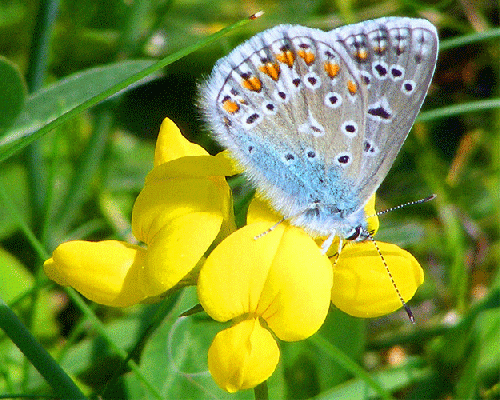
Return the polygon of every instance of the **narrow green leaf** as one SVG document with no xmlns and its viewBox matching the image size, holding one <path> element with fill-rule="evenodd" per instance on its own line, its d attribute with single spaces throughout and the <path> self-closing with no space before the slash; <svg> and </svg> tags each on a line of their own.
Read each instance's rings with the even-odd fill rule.
<svg viewBox="0 0 500 400">
<path fill-rule="evenodd" d="M 27 329 L 9 307 L 0 299 L 0 327 L 6 334 L 18 347 L 32 364 L 51 386 L 59 398 L 86 399 L 83 394 L 71 379 L 44 348 L 40 344 Z"/>
<path fill-rule="evenodd" d="M 106 87 L 101 87 L 99 91 L 93 91 L 94 82 L 89 82 L 85 79 L 87 84 L 86 89 L 92 93 L 85 96 L 86 100 L 82 102 L 82 99 L 71 108 L 67 107 L 63 104 L 52 103 L 48 105 L 50 109 L 57 109 L 66 108 L 66 112 L 58 113 L 59 117 L 51 120 L 47 123 L 39 123 L 30 129 L 39 129 L 35 131 L 31 130 L 31 134 L 27 134 L 26 130 L 15 127 L 13 132 L 9 136 L 0 141 L 0 161 L 4 160 L 13 154 L 22 149 L 51 130 L 69 120 L 80 113 L 133 84 L 191 53 L 198 50 L 215 41 L 234 29 L 241 26 L 258 17 L 260 12 L 250 17 L 243 19 L 177 52 L 164 58 L 153 64 L 143 68 L 138 68 L 139 72 L 121 75 L 121 79 L 113 79 L 116 77 L 111 76 L 114 82 Z M 30 112 L 34 112 L 32 104 L 24 108 Z M 36 122 L 36 119 L 29 117 L 27 121 Z"/>
<path fill-rule="evenodd" d="M 424 367 L 417 358 L 416 360 L 410 360 L 408 364 L 370 375 L 373 380 L 377 382 L 388 391 L 394 392 L 405 388 L 411 385 L 429 378 L 432 371 L 428 368 Z M 356 400 L 377 399 L 381 397 L 380 394 L 363 379 L 354 379 L 343 385 L 338 386 L 317 396 L 316 399 L 321 400 L 333 399 L 337 400 L 342 399 Z"/>
<path fill-rule="evenodd" d="M 444 118 L 467 113 L 485 111 L 500 108 L 500 99 L 496 98 L 492 98 L 494 99 L 481 100 L 454 105 L 444 107 L 432 110 L 422 112 L 417 116 L 417 121 L 422 122 L 433 120 L 440 118 Z"/>
<path fill-rule="evenodd" d="M 490 29 L 484 32 L 479 32 L 444 40 L 440 44 L 440 51 L 455 48 L 472 44 L 478 42 L 500 38 L 500 27 L 495 29 Z"/>
<path fill-rule="evenodd" d="M 0 154 L 16 142 L 27 138 L 36 131 L 52 122 L 80 104 L 92 98 L 134 74 L 153 64 L 152 60 L 134 60 L 93 68 L 70 76 L 31 95 L 28 99 L 19 117 L 6 136 L 0 139 Z"/>
<path fill-rule="evenodd" d="M 22 77 L 16 66 L 8 60 L 0 56 L 0 131 L 0 137 L 2 137 L 4 133 L 14 122 L 23 108 L 26 95 L 26 86 Z"/>
<path fill-rule="evenodd" d="M 28 202 L 27 185 L 26 172 L 24 166 L 19 162 L 15 163 L 4 163 L 1 168 L 0 173 L 0 191 L 3 188 L 9 188 L 7 196 L 11 202 L 17 209 L 21 218 L 25 221 L 29 222 L 31 217 Z M 7 207 L 3 206 L 0 209 L 0 240 L 3 240 L 13 234 L 18 228 L 18 223 L 17 216 L 12 214 Z"/>
<path fill-rule="evenodd" d="M 329 342 L 323 337 L 318 335 L 314 335 L 309 340 L 325 352 L 325 354 L 330 355 L 333 360 L 342 367 L 354 375 L 358 377 L 360 382 L 375 393 L 382 399 L 389 400 L 393 398 L 387 390 L 375 379 L 358 364 L 350 358 L 348 354 L 342 351 L 336 346 Z"/>
</svg>

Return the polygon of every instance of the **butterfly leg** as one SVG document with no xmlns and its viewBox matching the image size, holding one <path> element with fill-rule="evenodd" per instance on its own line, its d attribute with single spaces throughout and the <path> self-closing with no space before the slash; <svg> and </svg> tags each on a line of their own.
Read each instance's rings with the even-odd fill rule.
<svg viewBox="0 0 500 400">
<path fill-rule="evenodd" d="M 322 243 L 321 248 L 321 252 L 324 256 L 325 255 L 333 242 L 335 235 L 334 233 L 333 233 L 328 236 L 328 238 Z"/>
</svg>

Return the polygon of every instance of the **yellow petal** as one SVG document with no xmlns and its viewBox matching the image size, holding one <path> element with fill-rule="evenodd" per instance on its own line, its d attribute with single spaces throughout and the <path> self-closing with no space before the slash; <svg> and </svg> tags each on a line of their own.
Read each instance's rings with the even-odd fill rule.
<svg viewBox="0 0 500 400">
<path fill-rule="evenodd" d="M 217 246 L 207 259 L 201 270 L 198 282 L 198 292 L 200 301 L 207 313 L 216 320 L 225 321 L 250 313 L 262 316 L 277 336 L 284 340 L 298 340 L 306 338 L 318 330 L 326 317 L 329 305 L 332 280 L 331 265 L 327 257 L 322 255 L 315 242 L 300 229 L 283 224 L 279 225 L 271 232 L 256 240 L 253 238 L 269 229 L 269 223 L 263 222 L 245 226 L 232 234 Z"/>
<path fill-rule="evenodd" d="M 142 277 L 142 269 L 144 265 L 145 250 L 139 247 L 116 241 L 89 242 L 85 241 L 70 241 L 62 244 L 56 248 L 51 258 L 44 263 L 44 270 L 48 277 L 62 285 L 71 286 L 92 301 L 109 306 L 120 307 L 125 307 L 139 302 L 148 295 L 144 292 Z"/>
<path fill-rule="evenodd" d="M 283 217 L 277 212 L 273 210 L 267 201 L 263 199 L 260 195 L 256 195 L 249 204 L 247 216 L 247 224 L 251 224 L 259 222 L 265 222 L 271 226 L 278 222 L 282 220 Z"/>
<path fill-rule="evenodd" d="M 190 213 L 175 218 L 155 235 L 148 245 L 144 271 L 145 280 L 148 284 L 148 293 L 153 296 L 161 294 L 173 287 L 195 267 L 214 240 L 221 228 L 222 219 L 221 215 L 206 213 Z"/>
<path fill-rule="evenodd" d="M 198 295 L 201 303 L 207 313 L 213 318 L 219 321 L 226 321 L 256 310 L 277 248 L 284 230 L 284 226 L 279 226 L 273 232 L 254 241 L 254 237 L 267 229 L 268 225 L 264 223 L 248 225 L 233 233 L 221 242 L 210 254 L 202 267 L 198 281 Z"/>
<path fill-rule="evenodd" d="M 368 201 L 364 208 L 365 214 L 367 217 L 367 230 L 373 234 L 371 235 L 375 235 L 379 228 L 379 220 L 378 216 L 376 216 L 375 204 L 376 198 L 376 194 L 373 194 L 371 198 Z"/>
<path fill-rule="evenodd" d="M 151 180 L 141 192 L 135 202 L 132 214 L 132 227 L 135 237 L 142 242 L 149 244 L 157 233 L 176 219 L 191 214 L 201 215 L 205 213 L 221 221 L 230 215 L 230 193 L 227 184 L 223 187 L 210 179 L 197 178 L 185 179 L 166 179 Z M 208 231 L 213 241 L 219 232 Z M 187 235 L 184 240 L 191 240 L 191 235 Z M 196 230 L 203 230 L 203 226 L 201 225 Z"/>
<path fill-rule="evenodd" d="M 152 180 L 170 178 L 199 178 L 216 177 L 223 178 L 226 176 L 231 176 L 239 173 L 234 163 L 229 159 L 220 154 L 213 156 L 188 156 L 179 158 L 155 167 L 146 178 L 146 185 Z"/>
<path fill-rule="evenodd" d="M 186 156 L 206 156 L 209 154 L 200 146 L 190 142 L 182 135 L 179 129 L 174 122 L 167 118 L 165 118 L 160 128 L 160 131 L 157 140 L 155 152 L 154 167 L 170 161 Z"/>
<path fill-rule="evenodd" d="M 234 175 L 242 172 L 242 169 L 227 151 L 221 152 L 214 157 L 210 156 L 207 151 L 197 144 L 189 142 L 181 133 L 177 126 L 170 119 L 165 118 L 160 128 L 160 131 L 156 142 L 154 166 L 157 167 L 164 164 L 170 163 L 169 172 L 175 177 L 175 173 L 185 176 L 207 176 L 211 175 L 228 176 Z M 177 161 L 175 164 L 169 162 Z"/>
<path fill-rule="evenodd" d="M 270 269 L 264 290 L 261 295 L 257 312 L 267 322 L 269 327 L 280 339 L 288 341 L 302 340 L 314 334 L 322 325 L 327 315 L 329 308 L 333 275 L 331 265 L 327 257 L 321 253 L 314 240 L 301 229 L 287 226 L 278 247 Z"/>
<path fill-rule="evenodd" d="M 340 256 L 333 268 L 332 303 L 348 314 L 359 317 L 375 317 L 387 314 L 399 309 L 402 305 L 380 256 L 371 241 L 355 243 L 350 243 L 341 251 Z M 381 252 L 388 266 L 397 287 L 406 302 L 411 299 L 419 286 L 423 283 L 424 277 L 423 270 L 413 256 L 395 245 L 381 242 L 377 242 Z"/>
<path fill-rule="evenodd" d="M 208 363 L 209 369 L 216 383 L 223 389 L 231 393 L 240 390 L 252 388 L 268 379 L 274 371 L 279 360 L 280 353 L 276 342 L 268 330 L 262 327 L 258 318 L 244 320 L 233 326 L 218 333 L 208 351 Z"/>
<path fill-rule="evenodd" d="M 225 160 L 224 163 L 228 163 L 231 165 L 231 169 L 232 173 L 230 175 L 234 175 L 239 174 L 244 172 L 244 168 L 238 163 L 238 161 L 233 158 L 231 154 L 228 150 L 225 150 L 215 155 L 215 157 L 220 159 Z M 227 173 L 226 176 L 229 176 Z"/>
</svg>

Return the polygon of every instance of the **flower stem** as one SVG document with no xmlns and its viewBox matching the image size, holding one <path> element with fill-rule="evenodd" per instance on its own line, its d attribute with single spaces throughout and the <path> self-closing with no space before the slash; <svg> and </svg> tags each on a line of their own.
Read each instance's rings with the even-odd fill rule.
<svg viewBox="0 0 500 400">
<path fill-rule="evenodd" d="M 254 388 L 255 400 L 268 400 L 269 398 L 267 381 L 265 381 L 258 385 Z"/>
</svg>

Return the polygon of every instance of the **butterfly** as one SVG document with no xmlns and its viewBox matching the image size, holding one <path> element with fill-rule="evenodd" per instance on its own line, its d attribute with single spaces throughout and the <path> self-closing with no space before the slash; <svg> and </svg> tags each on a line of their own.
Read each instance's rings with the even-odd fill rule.
<svg viewBox="0 0 500 400">
<path fill-rule="evenodd" d="M 201 87 L 201 103 L 205 118 L 219 143 L 228 149 L 245 170 L 249 178 L 264 198 L 289 221 L 314 236 L 328 236 L 327 244 L 331 244 L 334 236 L 359 242 L 369 237 L 364 206 L 377 189 L 389 171 L 411 128 L 427 93 L 435 68 L 438 49 L 438 36 L 435 28 L 428 20 L 399 17 L 387 17 L 341 27 L 328 32 L 296 25 L 279 25 L 256 35 L 242 44 L 216 63 L 209 78 Z"/>
</svg>

